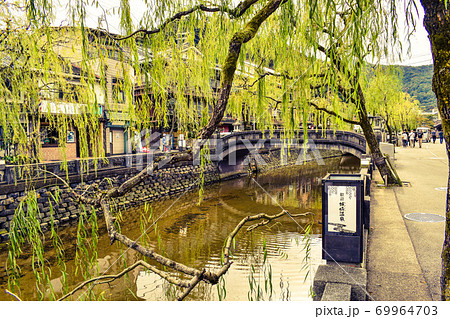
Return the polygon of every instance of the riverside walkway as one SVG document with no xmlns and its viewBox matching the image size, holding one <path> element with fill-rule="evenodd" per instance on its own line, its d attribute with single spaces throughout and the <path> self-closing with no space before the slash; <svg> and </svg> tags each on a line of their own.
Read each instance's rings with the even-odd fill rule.
<svg viewBox="0 0 450 319">
<path fill-rule="evenodd" d="M 436 144 L 430 143 L 424 143 L 422 148 L 409 148 L 397 147 L 394 161 L 400 178 L 410 185 L 400 188 L 373 187 L 370 230 L 369 234 L 367 259 L 368 283 L 367 289 L 373 299 L 378 301 L 387 300 L 414 300 L 419 301 L 440 300 L 441 253 L 444 236 L 445 221 L 433 222 L 413 221 L 408 219 L 404 216 L 411 213 L 427 213 L 445 216 L 446 190 L 448 175 L 448 168 L 445 144 L 439 144 L 438 140 Z M 379 173 L 375 171 L 374 180 L 380 182 Z"/>
</svg>

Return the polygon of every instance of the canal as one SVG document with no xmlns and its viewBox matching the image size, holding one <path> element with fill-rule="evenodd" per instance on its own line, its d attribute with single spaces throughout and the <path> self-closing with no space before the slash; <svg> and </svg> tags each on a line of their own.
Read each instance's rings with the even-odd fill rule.
<svg viewBox="0 0 450 319">
<path fill-rule="evenodd" d="M 307 163 L 301 166 L 288 166 L 251 177 L 246 177 L 206 186 L 200 205 L 198 192 L 193 191 L 174 198 L 159 201 L 121 212 L 121 231 L 131 238 L 146 242 L 161 254 L 192 267 L 212 269 L 220 267 L 222 249 L 226 237 L 244 217 L 261 213 L 276 214 L 284 209 L 293 214 L 308 212 L 313 214 L 293 220 L 287 216 L 250 232 L 241 232 L 236 239 L 232 265 L 219 287 L 202 283 L 188 296 L 187 300 L 267 300 L 311 300 L 310 292 L 314 271 L 321 262 L 321 179 L 329 172 L 347 172 L 359 170 L 359 159 L 344 156 L 325 160 L 325 165 Z M 174 288 L 154 274 L 136 268 L 126 276 L 111 283 L 97 286 L 91 290 L 99 300 L 173 300 Z M 97 245 L 98 255 L 88 255 L 97 260 L 98 266 L 88 270 L 92 275 L 117 273 L 139 259 L 139 255 L 116 244 L 110 246 L 103 220 L 99 218 L 99 239 Z M 59 234 L 64 245 L 69 288 L 73 288 L 82 280 L 79 262 L 75 262 L 77 253 L 77 226 L 60 228 Z M 22 272 L 20 297 L 26 300 L 37 300 L 38 296 L 35 286 L 35 278 L 31 270 L 31 254 L 25 249 L 19 262 Z M 63 291 L 54 253 L 50 247 L 46 253 L 47 266 L 52 270 L 52 285 L 56 295 L 61 296 Z M 0 245 L 0 261 L 3 269 L 0 273 L 0 300 L 13 300 L 3 292 L 7 286 L 7 275 L 4 268 L 7 261 L 7 245 Z M 305 228 L 311 225 L 311 235 L 308 239 L 309 248 L 305 249 Z M 83 300 L 88 298 L 88 293 L 78 293 L 71 300 Z"/>
</svg>

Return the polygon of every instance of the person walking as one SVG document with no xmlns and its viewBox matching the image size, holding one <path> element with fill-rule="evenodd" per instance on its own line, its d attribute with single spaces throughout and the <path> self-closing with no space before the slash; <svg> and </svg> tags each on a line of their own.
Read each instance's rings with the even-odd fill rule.
<svg viewBox="0 0 450 319">
<path fill-rule="evenodd" d="M 443 142 L 443 139 L 444 135 L 442 129 L 440 132 L 439 130 L 439 134 L 440 144 L 444 143 Z"/>
<path fill-rule="evenodd" d="M 422 146 L 423 134 L 422 130 L 418 129 L 420 130 L 417 133 L 417 137 L 419 144 L 419 148 L 423 147 Z"/>
<path fill-rule="evenodd" d="M 186 149 L 186 142 L 184 138 L 184 134 L 179 134 L 178 141 L 178 149 L 181 153 L 182 152 Z"/>
<path fill-rule="evenodd" d="M 407 147 L 408 145 L 408 133 L 405 131 L 403 131 L 402 136 L 403 147 Z"/>
<path fill-rule="evenodd" d="M 434 129 L 431 134 L 432 134 L 432 138 L 434 144 L 435 143 L 437 136 L 437 134 L 436 129 Z"/>
<path fill-rule="evenodd" d="M 409 136 L 410 145 L 413 149 L 415 146 L 415 134 L 413 130 L 411 130 L 411 133 L 410 131 Z"/>
</svg>

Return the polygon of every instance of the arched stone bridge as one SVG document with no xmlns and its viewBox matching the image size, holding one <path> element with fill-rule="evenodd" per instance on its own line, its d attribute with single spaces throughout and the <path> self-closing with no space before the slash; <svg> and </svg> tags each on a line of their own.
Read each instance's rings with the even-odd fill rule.
<svg viewBox="0 0 450 319">
<path fill-rule="evenodd" d="M 274 150 L 289 146 L 289 148 L 308 148 L 312 150 L 317 149 L 335 150 L 340 151 L 345 154 L 351 154 L 359 158 L 366 154 L 366 141 L 364 135 L 354 132 L 349 131 L 317 130 L 307 130 L 307 145 L 304 144 L 305 135 L 303 130 L 296 131 L 293 138 L 287 138 L 282 130 L 275 130 L 272 132 L 268 131 L 248 131 L 236 132 L 210 140 L 208 144 L 211 151 L 211 160 L 222 164 L 221 166 L 227 162 L 232 165 L 239 164 L 249 154 L 254 154 L 270 150 Z"/>
</svg>

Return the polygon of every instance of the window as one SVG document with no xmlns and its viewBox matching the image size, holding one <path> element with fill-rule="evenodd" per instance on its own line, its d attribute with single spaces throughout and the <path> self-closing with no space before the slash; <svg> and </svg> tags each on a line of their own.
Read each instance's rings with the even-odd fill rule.
<svg viewBox="0 0 450 319">
<path fill-rule="evenodd" d="M 58 144 L 59 138 L 58 133 L 55 128 L 50 127 L 49 125 L 43 124 L 40 129 L 41 141 L 42 145 L 51 145 Z"/>
<path fill-rule="evenodd" d="M 79 96 L 78 92 L 79 88 L 77 86 L 73 85 L 68 85 L 64 87 L 60 86 L 58 90 L 58 99 L 63 101 L 72 102 L 78 102 L 79 100 Z"/>
<path fill-rule="evenodd" d="M 123 80 L 117 79 L 118 78 L 113 78 L 112 81 L 112 95 L 113 101 L 115 101 L 119 103 L 125 103 L 125 96 L 123 88 Z"/>
<path fill-rule="evenodd" d="M 106 49 L 108 50 L 108 58 L 109 58 L 113 59 L 114 57 L 114 50 L 110 48 Z"/>
</svg>

